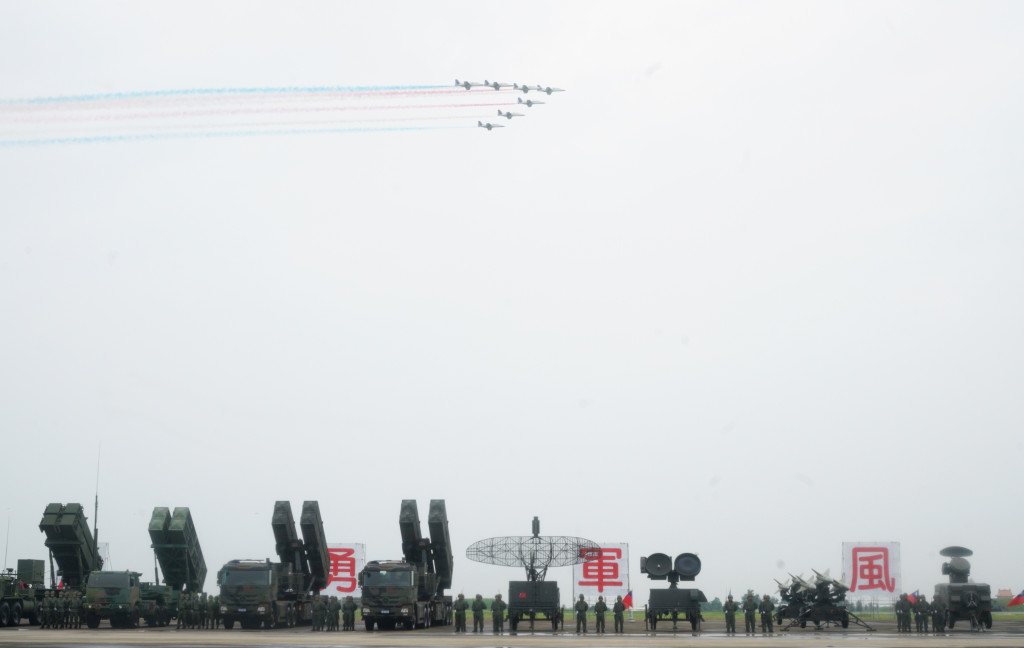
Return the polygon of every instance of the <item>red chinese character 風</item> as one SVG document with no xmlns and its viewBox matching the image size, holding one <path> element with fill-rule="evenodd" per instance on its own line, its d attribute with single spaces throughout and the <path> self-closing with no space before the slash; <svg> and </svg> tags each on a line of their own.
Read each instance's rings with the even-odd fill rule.
<svg viewBox="0 0 1024 648">
<path fill-rule="evenodd" d="M 850 589 L 855 592 L 876 589 L 895 593 L 895 579 L 890 576 L 889 565 L 889 551 L 887 547 L 854 547 L 852 551 L 853 569 L 853 575 Z"/>
</svg>

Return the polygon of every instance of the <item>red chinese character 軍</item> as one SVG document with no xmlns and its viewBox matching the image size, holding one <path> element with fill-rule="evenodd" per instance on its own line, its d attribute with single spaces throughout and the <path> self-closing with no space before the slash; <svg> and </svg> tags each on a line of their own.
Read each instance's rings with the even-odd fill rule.
<svg viewBox="0 0 1024 648">
<path fill-rule="evenodd" d="M 355 592 L 357 581 L 355 570 L 356 565 L 354 548 L 329 548 L 330 566 L 328 577 L 328 588 L 333 588 L 342 593 L 351 593 Z"/>
<path fill-rule="evenodd" d="M 605 587 L 616 586 L 622 587 L 623 583 L 619 578 L 619 561 L 622 557 L 622 548 L 584 548 L 579 551 L 585 561 L 582 566 L 583 578 L 577 584 L 583 587 L 597 586 L 598 592 L 603 592 Z"/>
<path fill-rule="evenodd" d="M 852 551 L 853 573 L 850 591 L 859 591 L 877 589 L 890 592 L 895 592 L 895 579 L 890 577 L 889 566 L 889 551 L 887 547 L 854 547 Z"/>
</svg>

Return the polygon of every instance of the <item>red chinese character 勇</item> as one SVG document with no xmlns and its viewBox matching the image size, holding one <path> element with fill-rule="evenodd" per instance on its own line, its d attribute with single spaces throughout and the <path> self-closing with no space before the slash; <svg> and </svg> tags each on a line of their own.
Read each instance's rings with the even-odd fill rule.
<svg viewBox="0 0 1024 648">
<path fill-rule="evenodd" d="M 327 588 L 334 587 L 338 592 L 347 593 L 354 593 L 357 582 L 355 571 L 356 562 L 353 548 L 329 548 L 330 564 Z"/>
</svg>

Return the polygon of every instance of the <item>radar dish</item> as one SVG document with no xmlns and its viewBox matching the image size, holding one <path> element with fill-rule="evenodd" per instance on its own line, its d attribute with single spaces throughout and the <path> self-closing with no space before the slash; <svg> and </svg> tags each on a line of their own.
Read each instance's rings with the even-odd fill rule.
<svg viewBox="0 0 1024 648">
<path fill-rule="evenodd" d="M 475 542 L 467 548 L 466 555 L 470 560 L 493 565 L 525 568 L 529 580 L 543 581 L 547 568 L 569 566 L 589 561 L 590 550 L 599 550 L 599 544 L 581 537 L 559 536 L 539 536 L 539 525 L 535 517 L 534 536 L 506 536 L 489 538 Z"/>
<path fill-rule="evenodd" d="M 973 555 L 973 551 L 967 548 L 959 546 L 950 546 L 943 549 L 939 552 L 942 556 L 955 558 L 968 557 Z"/>
</svg>

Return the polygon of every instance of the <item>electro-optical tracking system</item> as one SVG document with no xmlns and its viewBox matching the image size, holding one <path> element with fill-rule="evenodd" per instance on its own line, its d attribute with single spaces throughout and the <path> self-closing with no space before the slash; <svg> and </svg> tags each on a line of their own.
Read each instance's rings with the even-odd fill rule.
<svg viewBox="0 0 1024 648">
<path fill-rule="evenodd" d="M 966 557 L 973 555 L 973 551 L 962 546 L 950 546 L 941 550 L 939 554 L 952 559 L 942 565 L 942 574 L 949 576 L 949 582 L 935 585 L 934 595 L 943 597 L 947 605 L 945 623 L 951 630 L 958 620 L 970 621 L 972 631 L 992 628 L 992 609 L 990 584 L 969 582 L 970 564 Z"/>
<path fill-rule="evenodd" d="M 659 620 L 669 617 L 672 621 L 672 629 L 676 631 L 678 619 L 689 621 L 693 631 L 699 630 L 702 618 L 700 604 L 708 601 L 705 594 L 698 588 L 678 588 L 678 581 L 694 581 L 701 570 L 701 561 L 695 553 L 681 553 L 674 560 L 666 554 L 657 553 L 641 558 L 641 573 L 646 574 L 652 580 L 669 580 L 669 589 L 652 589 L 646 610 L 645 621 L 650 630 L 656 630 Z"/>
<path fill-rule="evenodd" d="M 509 581 L 508 616 L 510 629 L 516 631 L 520 620 L 529 619 L 531 632 L 538 614 L 551 621 L 553 631 L 558 629 L 564 622 L 558 583 L 544 581 L 548 568 L 573 565 L 586 562 L 591 552 L 598 549 L 598 544 L 584 538 L 564 536 L 540 536 L 539 518 L 534 517 L 532 527 L 533 536 L 511 536 L 488 538 L 474 543 L 468 547 L 466 555 L 471 560 L 488 564 L 525 568 L 527 581 Z"/>
</svg>

